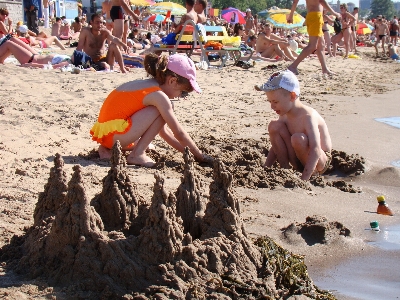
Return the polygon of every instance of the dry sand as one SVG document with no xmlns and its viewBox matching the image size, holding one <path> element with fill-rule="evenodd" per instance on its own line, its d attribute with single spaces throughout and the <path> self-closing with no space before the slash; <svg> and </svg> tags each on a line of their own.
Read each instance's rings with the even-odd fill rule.
<svg viewBox="0 0 400 300">
<path fill-rule="evenodd" d="M 205 152 L 219 158 L 232 175 L 232 215 L 229 220 L 238 227 L 235 231 L 246 246 L 240 251 L 253 253 L 253 246 L 246 244 L 252 239 L 267 235 L 285 248 L 295 253 L 304 255 L 311 277 L 318 277 L 328 268 L 335 266 L 346 259 L 370 254 L 379 251 L 367 243 L 370 238 L 368 229 L 370 220 L 378 220 L 382 227 L 400 223 L 400 170 L 390 163 L 400 159 L 399 129 L 373 120 L 377 118 L 400 116 L 398 101 L 400 65 L 385 59 L 372 58 L 373 49 L 365 47 L 362 51 L 362 60 L 335 58 L 328 59 L 329 67 L 338 74 L 329 79 L 319 74 L 319 64 L 317 58 L 311 58 L 300 65 L 301 99 L 317 109 L 327 121 L 336 154 L 336 160 L 329 175 L 314 179 L 309 184 L 299 181 L 295 173 L 274 169 L 263 171 L 261 165 L 269 145 L 267 127 L 269 120 L 276 117 L 266 101 L 265 95 L 254 90 L 253 86 L 265 81 L 271 72 L 266 63 L 257 63 L 255 67 L 245 70 L 233 66 L 198 72 L 198 81 L 203 90 L 203 95 L 191 95 L 188 99 L 175 102 L 175 111 L 180 121 Z M 92 199 L 103 190 L 102 180 L 110 170 L 110 163 L 99 160 L 89 134 L 103 100 L 112 89 L 127 81 L 146 77 L 144 69 L 134 69 L 128 74 L 83 72 L 79 74 L 62 73 L 58 70 L 33 70 L 8 64 L 0 66 L 1 80 L 1 120 L 0 155 L 2 162 L 0 169 L 0 247 L 7 248 L 15 235 L 31 238 L 31 258 L 22 262 L 22 266 L 41 265 L 30 261 L 50 258 L 39 253 L 44 246 L 33 227 L 35 207 L 40 193 L 44 191 L 56 153 L 60 153 L 65 164 L 63 168 L 65 182 L 83 182 L 87 201 Z M 125 212 L 115 223 L 107 221 L 116 217 L 99 213 L 107 230 L 119 229 L 127 235 L 138 236 L 126 221 L 141 214 L 136 202 L 151 203 L 159 184 L 153 175 L 156 171 L 162 174 L 164 194 L 175 193 L 179 188 L 184 171 L 184 158 L 158 138 L 154 142 L 157 149 L 150 154 L 158 161 L 156 169 L 124 167 L 127 177 L 137 188 L 133 191 L 128 188 L 124 193 L 132 196 L 119 209 Z M 50 280 L 22 278 L 16 275 L 9 262 L 2 259 L 0 295 L 8 299 L 25 299 L 56 296 L 61 299 L 71 296 L 62 289 L 52 285 Z M 198 192 L 205 199 L 212 200 L 213 171 L 211 166 L 194 163 L 193 167 L 201 183 Z M 94 239 L 103 238 L 101 223 L 93 209 L 101 211 L 100 199 L 85 208 L 90 228 L 97 232 Z M 187 225 L 188 220 L 177 218 L 171 208 L 167 212 L 177 234 L 188 225 L 193 237 L 199 232 L 198 224 Z M 378 194 L 384 194 L 395 216 L 389 217 L 375 214 Z M 201 231 L 205 240 L 224 223 L 215 225 L 207 213 L 206 226 Z M 180 250 L 160 245 L 167 248 L 153 256 L 155 260 L 171 259 Z M 175 237 L 174 246 L 186 247 L 187 240 L 183 237 Z M 150 233 L 158 219 L 149 219 L 146 228 Z M 48 241 L 56 249 L 64 249 L 54 237 Z M 58 223 L 52 229 L 62 236 L 63 226 Z M 188 206 L 175 210 L 194 212 L 196 207 Z M 50 260 L 42 263 L 44 270 L 51 271 Z M 68 236 L 61 239 L 66 245 L 74 239 Z M 142 284 L 140 280 L 130 286 L 135 290 Z M 339 291 L 334 294 L 338 299 L 347 299 Z M 164 198 L 168 206 L 174 207 L 173 200 Z M 219 245 L 230 244 L 222 236 Z M 197 249 L 203 249 L 204 244 L 196 241 Z M 121 239 L 121 233 L 115 233 L 112 239 Z M 44 218 L 43 214 L 37 212 L 38 222 Z M 80 171 L 72 170 L 73 165 L 80 165 Z M 32 275 L 35 271 L 26 269 L 24 273 Z M 150 256 L 142 256 L 143 261 L 151 260 Z M 247 234 L 243 238 L 240 223 Z M 121 271 L 110 267 L 109 273 Z M 157 247 L 146 250 L 154 254 Z M 250 256 L 256 261 L 260 258 L 255 254 Z M 88 263 L 89 271 L 96 268 Z M 288 65 L 282 63 L 277 66 L 283 68 Z M 45 236 L 50 232 L 38 231 Z M 380 273 L 386 273 L 383 265 Z M 27 234 L 23 228 L 30 228 Z"/>
</svg>

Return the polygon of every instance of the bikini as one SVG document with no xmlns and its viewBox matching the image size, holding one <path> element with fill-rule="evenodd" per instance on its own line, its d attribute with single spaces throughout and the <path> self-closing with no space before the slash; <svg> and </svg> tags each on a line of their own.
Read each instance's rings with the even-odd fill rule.
<svg viewBox="0 0 400 300">
<path fill-rule="evenodd" d="M 112 6 L 110 12 L 110 17 L 112 21 L 116 20 L 117 19 L 124 19 L 124 16 L 123 11 L 121 6 Z"/>
<path fill-rule="evenodd" d="M 114 134 L 123 134 L 129 131 L 132 125 L 131 116 L 135 114 L 138 111 L 146 107 L 143 103 L 143 99 L 149 94 L 161 90 L 158 86 L 154 86 L 143 89 L 127 91 L 120 91 L 116 89 L 111 92 L 106 99 L 101 107 L 97 122 L 95 123 L 90 131 L 93 140 L 107 148 L 111 149 L 114 143 L 113 138 Z"/>
</svg>

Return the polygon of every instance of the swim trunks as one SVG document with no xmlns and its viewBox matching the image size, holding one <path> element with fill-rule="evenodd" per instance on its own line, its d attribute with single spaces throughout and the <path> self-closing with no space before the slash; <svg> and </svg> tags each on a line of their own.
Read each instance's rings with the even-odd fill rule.
<svg viewBox="0 0 400 300">
<path fill-rule="evenodd" d="M 327 157 L 327 160 L 324 166 L 323 170 L 319 171 L 320 176 L 321 175 L 325 173 L 328 169 L 330 165 L 332 160 L 332 156 L 330 151 L 324 151 Z"/>
<path fill-rule="evenodd" d="M 112 6 L 111 10 L 110 11 L 110 16 L 112 20 L 113 21 L 117 19 L 124 19 L 124 16 L 123 11 L 121 6 Z"/>
<path fill-rule="evenodd" d="M 307 31 L 309 36 L 314 36 L 321 37 L 323 36 L 322 27 L 324 22 L 323 21 L 323 17 L 321 12 L 309 12 L 306 17 Z"/>
<path fill-rule="evenodd" d="M 129 131 L 132 125 L 131 120 L 131 116 L 135 114 L 138 111 L 146 107 L 143 103 L 143 99 L 150 93 L 161 90 L 158 85 L 144 89 L 131 91 L 120 91 L 116 89 L 111 92 L 106 99 L 101 107 L 97 122 L 95 123 L 90 131 L 93 140 L 107 148 L 111 149 L 114 143 L 113 138 L 114 134 L 123 134 Z"/>
<path fill-rule="evenodd" d="M 324 151 L 327 157 L 327 160 L 325 164 L 323 169 L 320 171 L 315 170 L 313 174 L 317 174 L 317 173 L 321 175 L 325 173 L 329 168 L 332 160 L 332 156 L 331 151 Z M 298 158 L 296 158 L 298 166 L 298 167 L 297 171 L 302 172 L 304 171 L 304 166 Z"/>
</svg>

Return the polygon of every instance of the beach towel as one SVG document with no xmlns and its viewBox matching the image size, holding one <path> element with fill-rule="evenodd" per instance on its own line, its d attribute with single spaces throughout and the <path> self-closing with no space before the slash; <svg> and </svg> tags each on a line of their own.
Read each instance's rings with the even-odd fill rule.
<svg viewBox="0 0 400 300">
<path fill-rule="evenodd" d="M 123 54 L 123 60 L 125 65 L 138 68 L 142 68 L 144 67 L 143 62 L 144 62 L 144 58 L 140 56 L 131 56 Z"/>
</svg>

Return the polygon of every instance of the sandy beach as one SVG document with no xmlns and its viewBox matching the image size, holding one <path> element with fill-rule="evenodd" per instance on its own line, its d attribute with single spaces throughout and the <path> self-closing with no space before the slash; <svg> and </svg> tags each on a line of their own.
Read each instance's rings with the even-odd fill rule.
<svg viewBox="0 0 400 300">
<path fill-rule="evenodd" d="M 387 253 L 386 260 L 374 267 L 372 277 L 385 279 L 388 285 L 400 280 L 399 271 L 388 276 L 386 268 L 398 261 L 400 248 L 387 251 L 369 243 L 376 238 L 368 229 L 371 221 L 377 220 L 382 230 L 400 224 L 400 168 L 393 165 L 400 160 L 400 129 L 374 119 L 399 117 L 400 64 L 385 58 L 375 58 L 373 48 L 361 48 L 360 59 L 328 58 L 328 66 L 337 74 L 329 78 L 322 75 L 317 58 L 310 58 L 299 66 L 300 75 L 301 99 L 316 109 L 326 119 L 333 142 L 333 147 L 346 163 L 344 169 L 334 166 L 331 173 L 307 183 L 301 182 L 295 172 L 264 171 L 261 167 L 264 158 L 263 151 L 269 147 L 268 122 L 276 117 L 264 94 L 254 90 L 254 85 L 264 83 L 273 71 L 286 68 L 288 63 L 277 63 L 277 69 L 268 69 L 268 63 L 262 62 L 247 70 L 232 66 L 197 71 L 198 82 L 203 91 L 201 95 L 192 93 L 187 99 L 174 101 L 176 116 L 203 151 L 221 160 L 233 176 L 232 188 L 240 205 L 240 218 L 250 240 L 267 235 L 284 248 L 304 256 L 311 278 L 322 283 L 324 289 L 332 289 L 337 299 L 367 299 L 361 294 L 353 294 L 332 279 L 332 288 L 326 277 L 344 263 L 359 260 L 361 265 L 368 263 L 361 258 L 380 253 Z M 91 199 L 102 190 L 102 180 L 110 170 L 110 162 L 100 160 L 97 155 L 97 144 L 91 140 L 89 132 L 105 98 L 114 88 L 127 81 L 146 78 L 144 69 L 133 69 L 128 73 L 83 71 L 79 74 L 64 73 L 59 70 L 28 69 L 9 63 L 0 66 L 1 82 L 0 103 L 0 159 L 0 248 L 9 245 L 14 236 L 23 236 L 34 223 L 33 216 L 39 193 L 43 192 L 57 153 L 62 157 L 67 178 L 71 179 L 74 165 L 79 164 L 87 198 Z M 159 172 L 164 177 L 164 187 L 168 192 L 176 190 L 182 181 L 184 158 L 159 138 L 153 142 L 156 148 L 151 154 L 158 162 L 154 169 L 127 167 L 126 172 L 144 201 L 151 202 L 155 182 L 154 173 Z M 40 278 L 32 279 L 17 275 L 8 265 L 8 261 L 2 258 L 0 269 L 0 295 L 6 299 L 68 299 L 70 295 L 60 288 Z M 395 216 L 376 215 L 377 195 L 384 195 Z M 194 162 L 199 178 L 208 185 L 212 180 L 212 167 Z M 388 294 L 384 299 L 396 299 L 396 295 Z M 201 191 L 207 196 L 210 192 L 208 187 Z M 72 47 L 64 53 L 73 53 Z"/>
</svg>

